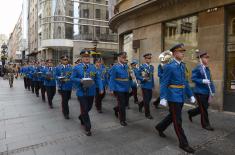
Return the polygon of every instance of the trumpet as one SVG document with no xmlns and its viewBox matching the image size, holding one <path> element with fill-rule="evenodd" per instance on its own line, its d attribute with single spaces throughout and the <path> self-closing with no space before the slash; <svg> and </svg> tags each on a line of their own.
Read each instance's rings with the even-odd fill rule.
<svg viewBox="0 0 235 155">
<path fill-rule="evenodd" d="M 159 59 L 162 65 L 163 65 L 167 64 L 171 62 L 173 58 L 173 55 L 171 51 L 168 50 L 163 52 L 159 55 Z"/>
</svg>

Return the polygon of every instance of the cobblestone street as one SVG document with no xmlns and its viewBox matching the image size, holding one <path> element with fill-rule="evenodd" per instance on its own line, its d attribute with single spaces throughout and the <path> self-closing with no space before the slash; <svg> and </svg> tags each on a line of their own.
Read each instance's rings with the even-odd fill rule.
<svg viewBox="0 0 235 155">
<path fill-rule="evenodd" d="M 160 138 L 153 127 L 167 114 L 167 109 L 157 109 L 151 108 L 154 119 L 150 120 L 145 119 L 144 114 L 139 113 L 137 107 L 131 98 L 130 104 L 131 109 L 127 110 L 127 120 L 128 126 L 124 127 L 120 126 L 119 122 L 115 117 L 112 109 L 116 102 L 113 98 L 107 95 L 104 101 L 104 114 L 99 114 L 94 107 L 90 113 L 92 122 L 92 131 L 93 135 L 90 137 L 85 136 L 84 132 L 77 117 L 80 111 L 79 106 L 74 93 L 70 102 L 70 120 L 65 120 L 61 113 L 60 96 L 56 95 L 54 99 L 54 109 L 49 109 L 47 103 L 42 102 L 41 98 L 37 98 L 36 95 L 23 89 L 23 80 L 15 80 L 14 87 L 10 89 L 7 81 L 0 78 L 0 155 L 7 155 L 11 154 L 22 155 L 94 155 L 144 155 L 148 154 L 153 155 L 165 155 L 186 154 L 178 148 L 178 142 L 172 125 L 166 130 L 167 138 L 165 139 Z M 197 150 L 196 154 L 203 155 L 217 155 L 215 154 L 231 155 L 235 154 L 235 115 L 216 111 L 210 111 L 211 124 L 215 128 L 215 132 L 211 132 L 201 129 L 199 117 L 195 118 L 192 124 L 190 123 L 185 111 L 190 107 L 186 105 L 183 114 L 183 127 L 188 138 L 190 144 Z"/>
</svg>

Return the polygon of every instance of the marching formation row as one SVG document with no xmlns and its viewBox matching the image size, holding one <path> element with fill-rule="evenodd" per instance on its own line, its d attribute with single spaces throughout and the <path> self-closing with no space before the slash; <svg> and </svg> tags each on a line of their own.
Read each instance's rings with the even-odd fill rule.
<svg viewBox="0 0 235 155">
<path fill-rule="evenodd" d="M 107 69 L 102 63 L 102 59 L 96 57 L 94 65 L 90 63 L 90 51 L 81 51 L 81 61 L 75 66 L 69 65 L 67 56 L 61 56 L 61 62 L 58 66 L 54 67 L 52 61 L 48 59 L 45 63 L 39 62 L 31 62 L 22 67 L 20 72 L 24 79 L 25 89 L 31 90 L 39 98 L 39 90 L 41 90 L 42 101 L 45 101 L 45 92 L 48 100 L 49 107 L 53 109 L 53 99 L 57 87 L 62 99 L 62 111 L 65 119 L 69 119 L 69 107 L 68 103 L 71 96 L 72 89 L 76 89 L 76 95 L 80 104 L 80 108 L 81 112 L 79 116 L 81 123 L 84 127 L 87 136 L 91 136 L 91 124 L 89 114 L 95 99 L 95 105 L 99 113 L 102 113 L 102 101 L 107 90 L 117 99 L 117 105 L 113 108 L 115 116 L 119 118 L 121 126 L 126 126 L 126 109 L 129 105 L 129 98 L 134 95 L 134 101 L 139 107 L 140 113 L 144 107 L 146 119 L 153 119 L 150 110 L 150 102 L 152 98 L 152 92 L 154 89 L 154 68 L 151 64 L 152 53 L 147 53 L 143 55 L 145 63 L 137 67 L 138 63 L 135 61 L 131 62 L 130 68 L 127 63 L 127 52 L 120 52 L 118 55 L 118 63 Z M 160 84 L 160 96 L 155 106 L 157 107 L 159 103 L 164 106 L 169 106 L 169 114 L 160 122 L 155 127 L 158 132 L 160 137 L 166 137 L 164 131 L 172 122 L 179 141 L 179 147 L 189 153 L 193 153 L 194 149 L 189 146 L 188 142 L 183 130 L 182 125 L 181 113 L 186 97 L 193 103 L 197 101 L 198 107 L 194 109 L 189 110 L 188 115 L 191 122 L 193 117 L 201 113 L 201 123 L 203 128 L 207 130 L 214 131 L 209 122 L 207 109 L 208 109 L 210 98 L 215 94 L 215 89 L 208 66 L 209 55 L 205 52 L 201 51 L 197 52 L 198 57 L 200 64 L 193 69 L 191 78 L 195 85 L 192 91 L 188 82 L 187 70 L 185 65 L 182 61 L 184 57 L 185 48 L 183 44 L 177 44 L 169 50 L 172 51 L 165 54 L 158 68 L 158 73 Z M 139 103 L 137 93 L 138 86 L 142 91 L 143 100 Z"/>
</svg>

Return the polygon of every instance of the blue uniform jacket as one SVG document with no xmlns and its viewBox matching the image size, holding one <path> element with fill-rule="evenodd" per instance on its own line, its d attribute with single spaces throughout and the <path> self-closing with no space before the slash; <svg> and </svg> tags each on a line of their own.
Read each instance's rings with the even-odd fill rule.
<svg viewBox="0 0 235 155">
<path fill-rule="evenodd" d="M 33 77 L 34 67 L 32 66 L 28 66 L 28 69 L 27 74 L 30 80 L 31 79 L 32 81 Z"/>
<path fill-rule="evenodd" d="M 57 84 L 59 90 L 64 90 L 68 91 L 72 90 L 73 83 L 72 82 L 70 79 L 72 72 L 73 69 L 71 65 L 58 65 L 55 70 L 55 76 Z M 59 77 L 64 77 L 68 80 L 65 82 L 61 82 L 59 79 Z"/>
<path fill-rule="evenodd" d="M 165 99 L 168 101 L 180 103 L 184 103 L 184 102 L 186 98 L 186 94 L 188 98 L 189 97 L 193 96 L 192 92 L 189 85 L 188 81 L 186 78 L 185 72 L 186 68 L 184 63 L 181 62 L 179 65 L 174 59 L 171 63 L 167 64 L 163 67 L 164 71 L 162 76 L 160 88 L 160 97 L 161 99 Z M 183 88 L 170 88 L 170 85 L 182 85 L 185 87 Z"/>
<path fill-rule="evenodd" d="M 47 86 L 56 86 L 55 73 L 55 67 L 45 67 L 41 70 L 43 73 L 42 77 L 43 76 L 44 85 Z"/>
<path fill-rule="evenodd" d="M 199 65 L 195 67 L 192 72 L 192 78 L 191 78 L 192 80 L 195 84 L 195 86 L 193 90 L 194 93 L 209 95 L 210 93 L 208 85 L 203 83 L 202 80 L 207 78 L 205 76 L 201 65 Z M 211 82 L 210 86 L 213 94 L 214 92 L 215 94 L 215 87 L 213 83 L 211 77 L 210 70 L 207 66 L 205 69 L 207 76 L 207 77 Z"/>
<path fill-rule="evenodd" d="M 161 83 L 161 81 L 163 74 L 163 67 L 160 63 L 158 66 L 158 75 L 160 83 Z"/>
<path fill-rule="evenodd" d="M 38 77 L 38 81 L 40 81 L 44 83 L 44 79 L 45 81 L 43 74 L 42 74 Z M 43 71 L 45 68 L 45 66 L 39 66 L 39 72 L 43 72 Z"/>
<path fill-rule="evenodd" d="M 96 68 L 98 73 L 99 73 L 99 74 L 101 78 L 104 89 L 108 84 L 108 73 L 106 68 L 104 67 L 106 66 L 101 66 L 100 68 Z M 97 84 L 97 89 L 99 87 Z"/>
<path fill-rule="evenodd" d="M 122 64 L 118 63 L 119 64 L 115 64 L 111 69 L 109 85 L 110 90 L 112 91 L 125 92 L 129 92 L 131 86 L 131 82 L 129 74 L 128 67 L 126 64 Z"/>
<path fill-rule="evenodd" d="M 32 72 L 33 76 L 33 79 L 31 80 L 36 81 L 40 81 L 40 79 L 41 75 L 37 74 L 40 72 L 40 66 L 36 66 L 38 67 L 33 67 L 33 72 L 32 70 L 33 74 Z"/>
<path fill-rule="evenodd" d="M 21 75 L 25 77 L 27 77 L 27 66 L 23 66 L 22 68 L 21 66 L 20 73 Z"/>
<path fill-rule="evenodd" d="M 88 64 L 87 68 L 84 63 L 81 63 L 74 67 L 71 77 L 71 80 L 76 84 L 77 88 L 76 96 L 95 96 L 96 92 L 96 85 L 97 85 L 101 93 L 102 90 L 103 92 L 103 86 L 102 81 L 100 75 L 97 70 L 93 64 Z M 79 81 L 83 78 L 92 78 L 94 80 L 94 84 L 88 88 L 86 89 L 83 88 L 81 82 Z"/>
<path fill-rule="evenodd" d="M 141 88 L 150 89 L 154 88 L 154 67 L 151 65 L 146 64 L 142 64 L 139 68 L 137 76 L 137 78 L 141 83 Z M 143 72 L 148 73 L 149 75 L 149 80 L 147 81 L 145 81 L 143 75 L 142 77 Z"/>
</svg>

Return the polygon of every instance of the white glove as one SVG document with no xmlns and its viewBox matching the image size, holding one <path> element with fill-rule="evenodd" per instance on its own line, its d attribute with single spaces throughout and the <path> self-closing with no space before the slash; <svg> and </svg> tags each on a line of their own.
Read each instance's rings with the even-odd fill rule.
<svg viewBox="0 0 235 155">
<path fill-rule="evenodd" d="M 165 106 L 165 107 L 168 106 L 167 100 L 165 99 L 161 99 L 160 101 L 160 105 Z"/>
<path fill-rule="evenodd" d="M 202 80 L 203 84 L 210 84 L 211 83 L 210 80 L 206 79 L 204 79 Z"/>
<path fill-rule="evenodd" d="M 195 103 L 196 101 L 195 97 L 193 96 L 191 96 L 190 101 L 191 103 Z"/>
</svg>

